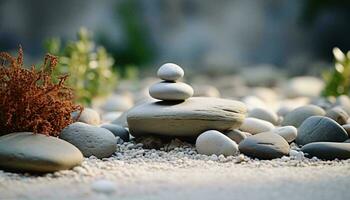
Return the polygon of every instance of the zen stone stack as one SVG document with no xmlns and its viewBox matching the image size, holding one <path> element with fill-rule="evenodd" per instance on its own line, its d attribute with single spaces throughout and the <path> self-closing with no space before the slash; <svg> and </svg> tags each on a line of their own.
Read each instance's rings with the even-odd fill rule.
<svg viewBox="0 0 350 200">
<path fill-rule="evenodd" d="M 185 137 L 194 138 L 205 131 L 210 130 L 226 131 L 230 129 L 238 128 L 242 123 L 245 117 L 246 112 L 246 108 L 244 104 L 240 102 L 231 100 L 217 98 L 203 97 L 192 97 L 194 92 L 191 86 L 185 83 L 177 81 L 184 76 L 184 70 L 176 64 L 168 63 L 160 67 L 157 74 L 157 76 L 164 81 L 156 83 L 150 87 L 149 92 L 152 97 L 162 101 L 158 101 L 142 104 L 131 109 L 128 113 L 127 119 L 130 133 L 135 137 L 154 135 L 169 137 Z"/>
</svg>

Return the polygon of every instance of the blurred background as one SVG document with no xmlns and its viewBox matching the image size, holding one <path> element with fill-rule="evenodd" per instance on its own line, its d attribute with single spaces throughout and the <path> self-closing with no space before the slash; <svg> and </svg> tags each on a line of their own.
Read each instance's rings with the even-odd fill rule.
<svg viewBox="0 0 350 200">
<path fill-rule="evenodd" d="M 165 62 L 175 62 L 187 69 L 201 70 L 216 73 L 239 70 L 251 66 L 266 66 L 273 68 L 286 70 L 290 76 L 318 73 L 320 68 L 331 67 L 328 63 L 332 62 L 333 58 L 331 51 L 334 45 L 345 51 L 350 49 L 349 25 L 350 13 L 350 1 L 330 0 L 264 0 L 219 0 L 215 1 L 203 0 L 64 0 L 57 1 L 37 0 L 26 1 L 15 0 L 0 0 L 0 51 L 16 51 L 18 44 L 22 44 L 25 51 L 26 62 L 30 63 L 40 60 L 46 51 L 45 46 L 45 41 L 50 38 L 59 38 L 63 41 L 74 40 L 80 27 L 85 27 L 93 33 L 93 39 L 97 44 L 105 47 L 115 61 L 115 66 L 121 69 L 131 65 L 142 69 L 150 67 L 156 67 Z"/>
</svg>

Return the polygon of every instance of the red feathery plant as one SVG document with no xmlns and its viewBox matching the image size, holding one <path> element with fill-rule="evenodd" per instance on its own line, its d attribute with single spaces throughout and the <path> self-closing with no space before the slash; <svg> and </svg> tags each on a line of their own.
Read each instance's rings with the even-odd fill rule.
<svg viewBox="0 0 350 200">
<path fill-rule="evenodd" d="M 82 107 L 73 103 L 73 94 L 72 90 L 64 85 L 68 75 L 57 77 L 53 77 L 53 69 L 57 63 L 57 58 L 49 54 L 46 55 L 43 65 L 37 71 L 34 65 L 29 69 L 23 67 L 23 51 L 20 46 L 17 59 L 6 52 L 0 52 L 0 135 L 16 132 L 26 131 L 54 136 L 58 136 L 61 130 L 68 125 L 74 122 L 71 113 L 75 111 L 82 111 Z"/>
</svg>

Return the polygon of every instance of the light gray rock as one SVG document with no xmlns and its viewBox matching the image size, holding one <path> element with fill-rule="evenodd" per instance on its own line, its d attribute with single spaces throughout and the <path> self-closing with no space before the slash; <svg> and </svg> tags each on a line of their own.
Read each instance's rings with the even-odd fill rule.
<svg viewBox="0 0 350 200">
<path fill-rule="evenodd" d="M 266 132 L 273 130 L 275 128 L 273 124 L 269 122 L 260 119 L 254 118 L 249 118 L 249 117 L 244 119 L 243 124 L 238 128 L 241 130 L 245 132 L 247 132 L 254 135 L 259 133 Z"/>
<path fill-rule="evenodd" d="M 284 126 L 282 127 L 278 127 L 273 130 L 272 131 L 272 132 L 281 136 L 289 143 L 290 143 L 296 139 L 297 135 L 297 129 L 295 127 L 291 126 Z"/>
<path fill-rule="evenodd" d="M 199 135 L 197 139 L 195 144 L 197 152 L 201 154 L 210 155 L 214 154 L 218 156 L 220 155 L 229 156 L 234 155 L 238 150 L 238 145 L 232 140 L 220 132 L 215 130 L 209 130 Z"/>
<path fill-rule="evenodd" d="M 246 133 L 243 132 L 237 129 L 232 129 L 234 130 L 230 130 L 226 132 L 225 131 L 225 135 L 230 138 L 230 139 L 234 141 L 238 144 L 247 137 Z"/>
<path fill-rule="evenodd" d="M 12 133 L 0 137 L 0 168 L 2 169 L 20 172 L 26 172 L 47 173 L 62 170 L 66 170 L 81 164 L 83 160 L 83 155 L 76 147 L 65 141 L 57 138 L 40 134 L 34 134 L 30 132 L 20 132 L 18 133 Z"/>
<path fill-rule="evenodd" d="M 175 81 L 183 77 L 184 75 L 184 70 L 179 66 L 173 63 L 166 63 L 159 68 L 157 72 L 157 76 L 161 79 L 167 81 Z"/>
<path fill-rule="evenodd" d="M 249 111 L 248 116 L 249 117 L 255 118 L 263 120 L 270 122 L 275 125 L 279 124 L 278 123 L 278 115 L 274 112 L 270 110 L 262 108 L 253 108 L 253 109 Z"/>
<path fill-rule="evenodd" d="M 339 106 L 335 106 L 337 107 L 334 107 L 328 110 L 327 111 L 325 116 L 330 118 L 334 120 L 339 124 L 341 125 L 346 124 L 346 123 L 349 118 L 349 116 L 346 111 L 345 111 Z"/>
<path fill-rule="evenodd" d="M 59 136 L 62 139 L 72 144 L 78 148 L 82 152 L 85 157 L 94 156 L 98 158 L 103 158 L 108 157 L 113 154 L 116 150 L 116 139 L 112 132 L 104 128 L 97 127 L 86 124 L 80 122 L 76 122 L 64 128 Z"/>
<path fill-rule="evenodd" d="M 127 121 L 129 126 L 130 134 L 136 137 L 144 135 L 153 135 L 187 137 L 195 137 L 207 130 L 211 130 L 226 131 L 226 130 L 238 128 L 242 123 L 246 113 L 246 108 L 244 104 L 240 102 L 231 100 L 205 97 L 193 97 L 183 102 L 171 102 L 161 101 L 139 105 L 128 111 Z"/>
<path fill-rule="evenodd" d="M 124 142 L 128 142 L 129 140 L 130 139 L 128 130 L 123 127 L 119 125 L 113 124 L 104 124 L 99 127 L 104 128 L 108 130 L 114 134 L 116 136 L 120 137 Z"/>
<path fill-rule="evenodd" d="M 84 108 L 78 119 L 79 122 L 81 122 L 92 125 L 99 125 L 100 123 L 100 116 L 98 112 L 90 108 Z M 72 114 L 73 118 L 74 118 L 78 117 L 79 113 L 80 112 L 75 112 L 73 113 Z"/>
<path fill-rule="evenodd" d="M 286 126 L 290 125 L 298 128 L 303 122 L 303 121 L 309 117 L 314 116 L 323 116 L 326 114 L 324 110 L 318 106 L 312 105 L 307 105 L 295 109 L 287 114 L 282 122 L 282 126 Z"/>
<path fill-rule="evenodd" d="M 350 114 L 350 98 L 346 95 L 341 95 L 337 97 L 336 100 L 335 105 L 341 106 L 348 114 L 349 116 Z"/>
<path fill-rule="evenodd" d="M 270 159 L 279 158 L 285 155 L 288 155 L 290 149 L 289 145 L 284 138 L 279 135 L 269 132 L 263 132 L 265 133 L 261 133 L 248 137 L 242 141 L 239 145 L 239 151 L 244 154 L 251 157 L 262 159 Z"/>
<path fill-rule="evenodd" d="M 327 160 L 340 159 L 349 159 L 350 157 L 350 143 L 346 143 L 328 142 L 313 142 L 315 143 L 310 143 L 304 146 L 303 146 L 301 150 L 305 153 L 308 154 L 309 158 L 314 156 L 318 158 Z"/>
<path fill-rule="evenodd" d="M 307 118 L 298 129 L 298 134 L 296 139 L 296 143 L 300 145 L 303 145 L 314 142 L 342 142 L 348 139 L 348 135 L 344 128 L 341 126 L 336 122 L 334 120 L 327 117 L 317 116 L 314 116 Z"/>
<path fill-rule="evenodd" d="M 150 96 L 156 99 L 163 100 L 171 100 L 176 101 L 185 100 L 193 96 L 194 91 L 193 90 L 191 86 L 185 83 L 179 82 L 162 82 L 156 83 L 150 87 L 149 92 Z"/>
</svg>

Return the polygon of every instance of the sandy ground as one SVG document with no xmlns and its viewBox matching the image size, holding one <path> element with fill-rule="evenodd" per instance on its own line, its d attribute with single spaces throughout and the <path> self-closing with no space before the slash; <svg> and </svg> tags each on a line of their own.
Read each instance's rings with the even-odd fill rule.
<svg viewBox="0 0 350 200">
<path fill-rule="evenodd" d="M 0 200 L 19 199 L 75 199 L 79 200 L 120 199 L 311 199 L 324 200 L 350 199 L 350 160 L 340 161 L 314 161 L 310 159 L 296 160 L 284 158 L 271 161 L 263 161 L 253 160 L 245 157 L 245 161 L 237 162 L 238 156 L 230 159 L 213 161 L 208 156 L 203 159 L 194 159 L 177 152 L 174 156 L 168 153 L 163 155 L 164 159 L 157 159 L 138 156 L 124 158 L 124 160 L 117 156 L 102 160 L 91 158 L 85 160 L 82 166 L 73 169 L 40 176 L 35 176 L 27 174 L 16 174 L 0 171 Z M 91 183 L 100 179 L 106 179 L 115 182 L 115 192 L 108 194 L 95 192 L 91 187 Z M 155 155 L 150 152 L 146 155 Z"/>
</svg>

